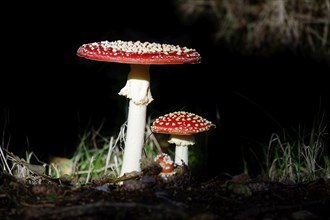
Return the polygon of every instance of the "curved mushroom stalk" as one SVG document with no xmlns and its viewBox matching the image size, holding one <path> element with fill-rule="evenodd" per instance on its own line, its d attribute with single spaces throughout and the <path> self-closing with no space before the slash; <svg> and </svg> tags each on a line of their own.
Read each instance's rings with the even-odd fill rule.
<svg viewBox="0 0 330 220">
<path fill-rule="evenodd" d="M 129 105 L 129 109 L 127 123 L 126 139 L 124 153 L 122 166 L 121 171 L 121 176 L 129 172 L 136 171 L 140 171 L 140 161 L 144 144 L 144 134 L 146 123 L 146 113 L 147 105 L 136 105 L 133 100 L 130 100 Z"/>
<path fill-rule="evenodd" d="M 131 68 L 126 85 L 120 90 L 119 95 L 125 96 L 130 99 L 129 105 L 129 109 L 127 123 L 127 127 L 126 140 L 124 152 L 123 162 L 121 172 L 121 176 L 128 172 L 135 171 L 140 171 L 140 161 L 142 153 L 142 149 L 144 145 L 144 139 L 146 122 L 146 118 L 147 106 L 153 99 L 151 95 L 150 88 L 150 82 L 149 65 L 135 65 L 131 64 Z"/>
</svg>

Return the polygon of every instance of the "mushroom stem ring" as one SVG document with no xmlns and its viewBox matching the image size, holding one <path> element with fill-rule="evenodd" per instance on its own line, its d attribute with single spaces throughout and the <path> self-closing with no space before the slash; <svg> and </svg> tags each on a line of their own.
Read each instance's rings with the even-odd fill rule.
<svg viewBox="0 0 330 220">
<path fill-rule="evenodd" d="M 150 65 L 131 64 L 131 69 L 128 75 L 128 78 L 125 86 L 120 90 L 119 95 L 121 95 L 125 96 L 130 99 L 137 105 L 148 105 L 153 99 L 150 90 L 150 76 L 149 69 Z"/>
</svg>

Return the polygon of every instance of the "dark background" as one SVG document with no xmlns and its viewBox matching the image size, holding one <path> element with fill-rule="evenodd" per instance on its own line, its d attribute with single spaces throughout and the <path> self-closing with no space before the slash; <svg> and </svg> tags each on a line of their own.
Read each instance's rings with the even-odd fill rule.
<svg viewBox="0 0 330 220">
<path fill-rule="evenodd" d="M 49 1 L 42 3 L 21 3 L 3 8 L 8 14 L 2 19 L 2 71 L 0 81 L 2 146 L 6 146 L 12 151 L 23 156 L 25 151 L 34 151 L 40 158 L 46 158 L 50 155 L 70 156 L 79 142 L 82 135 L 86 130 L 97 129 L 102 125 L 101 133 L 105 136 L 116 135 L 126 118 L 127 99 L 117 94 L 125 84 L 128 70 L 128 65 L 92 61 L 77 57 L 76 52 L 79 46 L 85 43 L 104 40 L 136 40 L 175 44 L 194 48 L 202 55 L 202 63 L 194 65 L 151 66 L 151 89 L 154 100 L 148 107 L 149 115 L 153 118 L 171 111 L 183 110 L 194 112 L 212 121 L 217 127 L 214 131 L 196 136 L 197 142 L 195 148 L 200 147 L 201 158 L 205 160 L 201 165 L 203 174 L 213 176 L 226 172 L 235 174 L 243 171 L 242 156 L 248 158 L 252 167 L 257 166 L 257 160 L 250 155 L 251 149 L 257 152 L 267 145 L 272 133 L 296 132 L 299 128 L 309 130 L 318 113 L 324 114 L 324 124 L 328 124 L 330 96 L 328 82 L 329 64 L 292 51 L 286 51 L 269 56 L 245 55 L 231 50 L 230 46 L 214 40 L 215 25 L 212 19 L 205 17 L 184 22 L 180 19 L 180 15 L 172 1 L 122 1 L 114 3 L 81 2 L 67 4 L 56 1 Z"/>
</svg>

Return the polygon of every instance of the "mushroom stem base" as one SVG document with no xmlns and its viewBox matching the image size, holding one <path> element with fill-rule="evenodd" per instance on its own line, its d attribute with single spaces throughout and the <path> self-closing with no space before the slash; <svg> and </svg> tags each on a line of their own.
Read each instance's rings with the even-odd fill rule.
<svg viewBox="0 0 330 220">
<path fill-rule="evenodd" d="M 140 161 L 142 153 L 142 149 L 144 144 L 144 140 L 146 121 L 146 111 L 147 105 L 137 105 L 130 99 L 129 105 L 129 109 L 127 123 L 127 129 L 125 147 L 124 151 L 123 162 L 121 172 L 121 176 L 127 173 L 134 171 L 141 171 L 140 165 Z"/>
<path fill-rule="evenodd" d="M 175 151 L 175 164 L 179 165 L 183 165 L 183 163 L 186 165 L 188 165 L 188 147 L 186 146 L 176 146 Z"/>
</svg>

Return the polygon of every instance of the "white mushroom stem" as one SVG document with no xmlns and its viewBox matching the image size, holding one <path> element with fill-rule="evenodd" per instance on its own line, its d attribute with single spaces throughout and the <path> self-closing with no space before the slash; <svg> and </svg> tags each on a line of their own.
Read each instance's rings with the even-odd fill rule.
<svg viewBox="0 0 330 220">
<path fill-rule="evenodd" d="M 184 165 L 182 164 L 188 165 L 188 147 L 191 145 L 195 144 L 195 140 L 193 136 L 194 135 L 171 135 L 169 140 L 167 141 L 170 143 L 176 144 L 175 145 L 175 164 L 180 165 Z"/>
<path fill-rule="evenodd" d="M 127 129 L 125 146 L 124 153 L 123 162 L 121 172 L 121 176 L 129 172 L 136 171 L 140 171 L 140 161 L 143 147 L 144 143 L 144 134 L 146 122 L 146 111 L 147 105 L 137 105 L 130 99 L 129 105 L 129 109 L 127 123 Z"/>
<path fill-rule="evenodd" d="M 188 165 L 188 147 L 186 146 L 179 146 L 177 145 L 175 149 L 175 164 L 180 165 L 182 165 L 184 163 L 186 165 Z"/>
<path fill-rule="evenodd" d="M 127 173 L 134 171 L 140 171 L 140 161 L 142 153 L 144 142 L 146 119 L 147 105 L 153 100 L 150 91 L 150 86 L 149 65 L 136 65 L 132 64 L 130 73 L 129 73 L 127 82 L 124 88 L 122 88 L 119 94 L 125 96 L 130 99 L 127 123 L 127 127 L 126 138 L 123 161 L 121 172 L 121 176 Z"/>
</svg>

